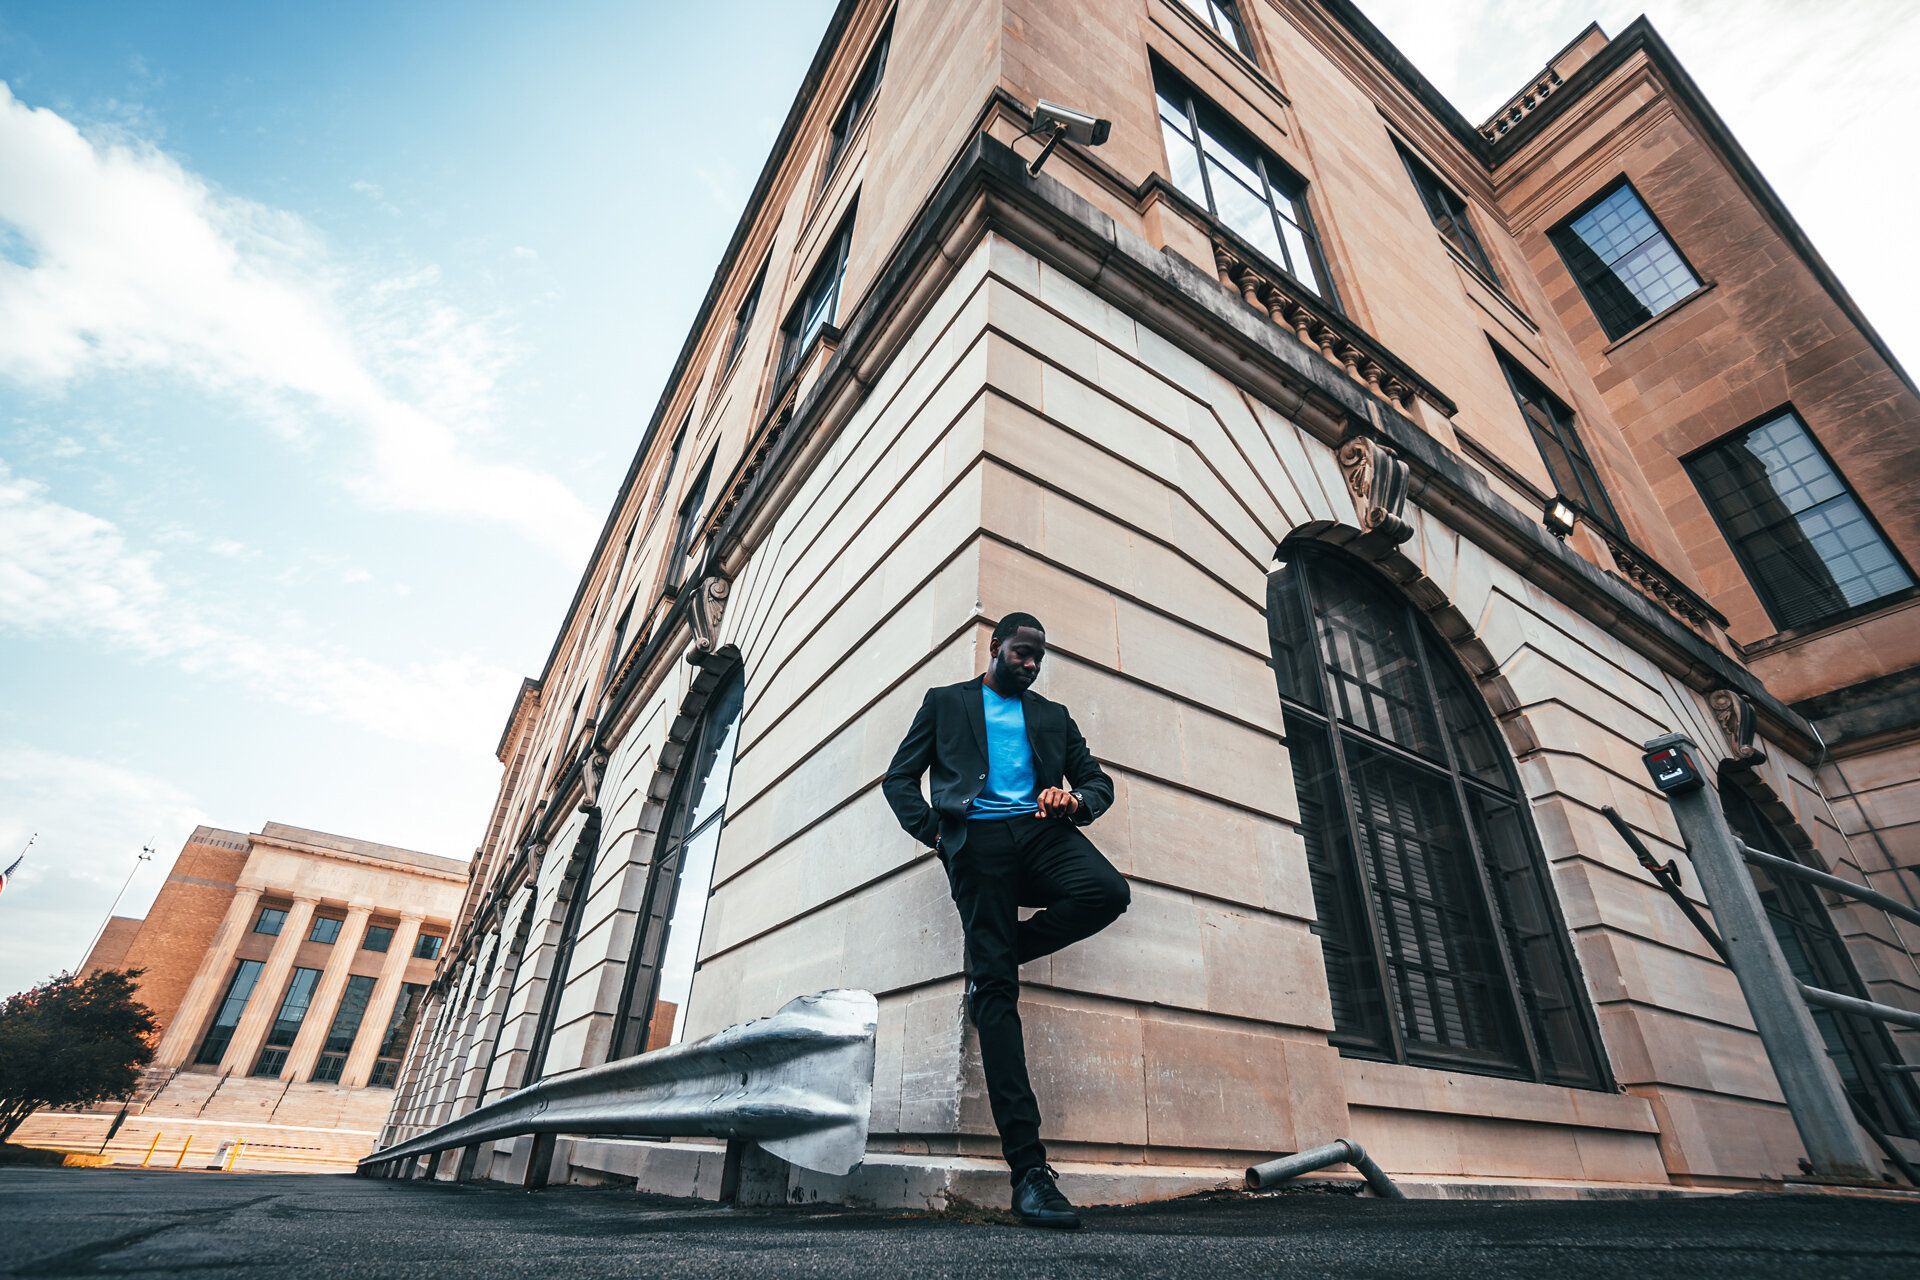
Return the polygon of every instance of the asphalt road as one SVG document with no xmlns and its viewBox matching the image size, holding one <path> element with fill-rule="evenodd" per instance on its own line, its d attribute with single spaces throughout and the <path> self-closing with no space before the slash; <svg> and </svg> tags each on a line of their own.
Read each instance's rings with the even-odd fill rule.
<svg viewBox="0 0 1920 1280">
<path fill-rule="evenodd" d="M 1920 1206 L 1841 1197 L 1764 1195 L 1680 1200 L 1556 1202 L 1394 1202 L 1321 1194 L 1203 1200 L 1089 1213 L 1086 1230 L 1069 1235 L 991 1222 L 825 1208 L 742 1211 L 609 1190 L 552 1189 L 531 1195 L 504 1188 L 368 1181 L 350 1177 L 192 1174 L 106 1170 L 0 1169 L 0 1274 L 15 1276 L 110 1276 L 212 1272 L 225 1276 L 428 1277 L 523 1276 L 1033 1276 L 1220 1277 L 1237 1275 L 1572 1280 L 1583 1277 L 1920 1277 Z"/>
</svg>

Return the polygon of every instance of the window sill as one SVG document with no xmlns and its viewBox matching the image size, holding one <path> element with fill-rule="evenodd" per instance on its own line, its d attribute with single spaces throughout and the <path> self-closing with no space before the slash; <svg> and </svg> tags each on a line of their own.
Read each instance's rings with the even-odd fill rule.
<svg viewBox="0 0 1920 1280">
<path fill-rule="evenodd" d="M 1752 644 L 1739 646 L 1742 657 L 1749 660 L 1820 640 L 1844 628 L 1860 625 L 1881 615 L 1895 613 L 1920 603 L 1920 586 L 1914 586 L 1846 610 L 1812 624 L 1782 631 Z"/>
<path fill-rule="evenodd" d="M 1643 322 L 1620 337 L 1612 340 L 1602 350 L 1602 354 L 1609 357 L 1619 348 L 1633 341 L 1686 307 L 1697 299 L 1711 292 L 1715 287 L 1715 282 L 1705 280 L 1698 289 L 1665 310 Z"/>
<path fill-rule="evenodd" d="M 1507 294 L 1499 282 L 1473 262 L 1443 235 L 1436 232 L 1436 237 L 1457 265 L 1501 303 L 1532 333 L 1537 334 L 1540 328 Z"/>
</svg>

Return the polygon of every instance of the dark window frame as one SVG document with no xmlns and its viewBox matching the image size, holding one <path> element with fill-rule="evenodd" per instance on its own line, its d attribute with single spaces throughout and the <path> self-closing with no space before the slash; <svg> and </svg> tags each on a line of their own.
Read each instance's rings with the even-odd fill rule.
<svg viewBox="0 0 1920 1280">
<path fill-rule="evenodd" d="M 1790 401 L 1680 457 L 1683 467 L 1766 614 L 1778 632 L 1815 630 L 1865 615 L 1920 594 L 1920 577 L 1883 527 L 1797 408 Z M 1718 451 L 1729 449 L 1784 417 L 1791 417 L 1844 493 L 1856 505 L 1867 525 L 1908 579 L 1907 586 L 1856 604 L 1847 604 L 1797 621 L 1789 618 L 1785 603 L 1774 596 L 1779 587 L 1760 572 L 1744 539 L 1733 533 L 1728 516 L 1711 495 L 1700 470 L 1702 460 Z"/>
<path fill-rule="evenodd" d="M 307 938 L 308 942 L 331 945 L 337 941 L 345 921 L 339 917 L 315 915 L 312 920 Z M 320 937 L 324 928 L 327 936 Z"/>
<path fill-rule="evenodd" d="M 384 954 L 390 950 L 395 930 L 394 926 L 369 923 L 364 933 L 360 946 L 361 950 Z M 380 943 L 377 947 L 373 945 L 376 935 L 380 935 Z"/>
<path fill-rule="evenodd" d="M 1251 33 L 1237 0 L 1177 0 L 1181 7 L 1241 56 L 1256 67 L 1260 65 L 1253 44 Z M 1222 31 L 1221 25 L 1224 21 L 1229 29 Z"/>
<path fill-rule="evenodd" d="M 722 364 L 723 373 L 730 371 L 744 348 L 748 333 L 758 307 L 770 266 L 771 254 L 770 249 L 735 311 L 734 327 L 726 357 Z"/>
<path fill-rule="evenodd" d="M 417 936 L 411 959 L 437 960 L 445 943 L 444 935 L 422 933 Z"/>
<path fill-rule="evenodd" d="M 290 909 L 264 906 L 259 909 L 252 932 L 266 936 L 278 936 L 282 933 Z M 271 922 L 272 928 L 266 927 Z"/>
<path fill-rule="evenodd" d="M 535 1025 L 531 1047 L 519 1087 L 535 1083 L 544 1077 L 551 1038 L 558 1025 L 558 1015 L 565 988 L 572 979 L 571 964 L 576 950 L 587 901 L 591 894 L 598 858 L 601 827 L 599 813 L 591 812 L 576 842 L 574 855 L 580 863 L 562 918 L 560 935 L 556 941 Z"/>
<path fill-rule="evenodd" d="M 692 549 L 707 503 L 712 473 L 717 455 L 717 446 L 710 451 L 682 499 L 679 509 L 674 538 L 667 565 L 669 587 L 678 588 L 685 571 L 685 559 Z"/>
<path fill-rule="evenodd" d="M 1321 751 L 1329 762 L 1315 786 L 1296 780 L 1305 828 L 1308 809 L 1328 815 L 1327 827 L 1305 830 L 1317 909 L 1323 885 L 1337 899 L 1336 922 L 1317 920 L 1337 1022 L 1344 1006 L 1372 1025 L 1338 1027 L 1328 1039 L 1349 1056 L 1602 1091 L 1613 1088 L 1610 1064 L 1547 859 L 1531 819 L 1530 800 L 1491 714 L 1449 647 L 1409 598 L 1370 568 L 1333 550 L 1295 548 L 1269 577 L 1268 635 L 1290 752 Z M 1390 960 L 1380 913 L 1396 897 L 1414 903 L 1417 884 L 1403 873 L 1400 885 L 1381 873 L 1383 828 L 1362 818 L 1377 811 L 1383 780 L 1401 789 L 1408 778 L 1452 795 L 1451 817 L 1473 865 L 1465 910 L 1482 912 L 1493 942 L 1448 932 L 1436 951 L 1419 911 L 1396 912 L 1390 928 L 1418 935 L 1418 957 L 1410 966 L 1403 941 Z M 1399 612 L 1398 635 L 1410 643 L 1404 660 L 1417 671 L 1407 707 L 1423 708 L 1432 741 L 1419 750 L 1373 732 L 1344 713 L 1354 696 L 1335 683 L 1315 594 L 1316 573 L 1341 581 L 1357 578 Z M 1482 1008 L 1507 1039 L 1499 1048 L 1408 1046 L 1405 1023 L 1418 1021 L 1417 989 L 1438 976 L 1500 996 L 1485 979 L 1505 981 L 1505 999 Z M 1538 998 L 1553 978 L 1563 984 L 1577 1062 L 1547 1062 L 1548 1010 Z M 1509 818 L 1508 841 L 1518 840 L 1519 869 L 1496 865 L 1489 844 L 1497 842 L 1491 813 Z M 1459 956 L 1473 946 L 1491 950 L 1498 961 L 1477 974 Z M 1521 873 L 1533 877 L 1533 904 L 1517 906 L 1514 882 Z M 1543 941 L 1556 974 L 1537 974 L 1538 953 L 1519 945 Z M 1465 741 L 1476 734 L 1487 758 L 1471 761 Z M 1446 698 L 1435 662 L 1448 663 L 1446 687 L 1460 696 Z M 1355 958 L 1336 977 L 1336 948 Z M 1430 989 L 1428 1009 L 1438 1019 L 1441 1000 Z M 1435 918 L 1447 907 L 1443 893 L 1432 900 Z M 1369 772 L 1364 791 L 1353 779 L 1360 768 Z M 1528 969 L 1530 992 L 1516 975 Z M 1326 785 L 1338 791 L 1327 804 Z"/>
<path fill-rule="evenodd" d="M 837 325 L 853 229 L 859 202 L 856 195 L 821 254 L 781 328 L 782 346 L 774 380 L 776 388 L 786 383 L 821 330 Z"/>
<path fill-rule="evenodd" d="M 339 1083 L 344 1067 L 362 1027 L 377 981 L 373 975 L 350 975 L 342 990 L 309 1080 L 321 1083 Z"/>
<path fill-rule="evenodd" d="M 1392 142 L 1434 228 L 1448 245 L 1496 286 L 1500 286 L 1500 277 L 1473 223 L 1470 203 L 1407 145 L 1394 136 Z M 1459 238 L 1449 232 L 1449 226 L 1459 231 Z"/>
<path fill-rule="evenodd" d="M 217 1066 L 224 1057 L 265 965 L 263 960 L 239 959 L 236 964 L 225 990 L 203 1037 L 194 1059 L 196 1064 Z"/>
<path fill-rule="evenodd" d="M 1334 311 L 1343 314 L 1312 206 L 1312 184 L 1195 88 L 1186 78 L 1155 56 L 1151 61 L 1157 120 L 1168 165 L 1166 177 L 1171 188 L 1202 209 L 1217 228 L 1258 259 L 1268 263 Z M 1251 242 L 1223 216 L 1206 148 L 1207 140 L 1257 175 L 1263 190 L 1255 193 L 1236 177 L 1234 183 L 1268 210 L 1280 256 Z M 1160 106 L 1161 102 L 1183 109 L 1187 131 L 1182 140 L 1192 149 L 1193 165 L 1202 190 L 1198 195 L 1179 182 L 1165 117 Z M 1307 274 L 1303 276 L 1294 260 L 1296 250 L 1286 232 L 1291 226 L 1304 249 Z M 1289 217 L 1273 197 L 1278 194 L 1298 217 Z"/>
<path fill-rule="evenodd" d="M 891 46 L 894 18 L 891 13 L 883 23 L 829 129 L 828 148 L 823 166 L 821 186 L 830 180 L 859 126 L 872 109 L 884 77 Z"/>
<path fill-rule="evenodd" d="M 293 968 L 273 1019 L 263 1040 L 260 1053 L 249 1076 L 270 1078 L 278 1076 L 285 1067 L 287 1057 L 312 1009 L 312 1005 L 320 980 L 322 970 L 303 966 Z"/>
<path fill-rule="evenodd" d="M 1604 527 L 1623 541 L 1630 541 L 1605 482 L 1579 430 L 1576 413 L 1527 368 L 1495 344 L 1491 345 L 1520 415 L 1560 496 L 1574 505 L 1587 519 Z M 1555 464 L 1554 448 L 1565 454 L 1570 474 L 1563 474 Z M 1538 402 L 1549 422 L 1543 423 L 1527 410 L 1529 403 Z M 1522 381 L 1539 394 L 1530 397 Z M 1590 487 L 1582 472 L 1591 477 Z"/>
<path fill-rule="evenodd" d="M 689 404 L 687 411 L 670 444 L 670 450 L 649 506 L 649 519 L 657 512 L 667 495 L 690 429 L 693 415 L 693 406 Z"/>
<path fill-rule="evenodd" d="M 1657 319 L 1704 289 L 1708 284 L 1628 175 L 1622 173 L 1548 229 L 1547 236 L 1610 343 L 1618 341 Z M 1611 306 L 1604 304 L 1574 260 L 1575 242 L 1591 253 L 1591 249 L 1573 228 L 1573 224 L 1616 195 L 1623 188 L 1628 189 L 1659 235 L 1692 278 L 1694 287 L 1657 311 L 1651 311 L 1643 317 L 1609 321 Z M 1601 262 L 1611 272 L 1614 264 Z M 1645 304 L 1634 295 L 1636 301 L 1644 308 Z M 1647 243 L 1644 239 L 1635 249 Z"/>
<path fill-rule="evenodd" d="M 736 666 L 715 688 L 686 743 L 663 810 L 619 1005 L 609 1059 L 617 1059 L 641 1053 L 652 1036 L 662 968 L 685 877 L 684 852 L 708 830 L 715 830 L 716 844 L 724 830 L 733 763 L 737 756 L 739 726 L 744 716 L 744 673 Z M 727 776 L 717 804 L 695 824 L 688 819 L 708 797 L 691 795 L 696 786 L 704 788 L 731 730 L 735 755 L 729 759 Z M 711 880 L 699 890 L 711 896 Z"/>
<path fill-rule="evenodd" d="M 427 984 L 404 983 L 396 998 L 369 1077 L 368 1087 L 395 1088 L 400 1067 L 419 1009 L 424 1002 Z"/>
</svg>

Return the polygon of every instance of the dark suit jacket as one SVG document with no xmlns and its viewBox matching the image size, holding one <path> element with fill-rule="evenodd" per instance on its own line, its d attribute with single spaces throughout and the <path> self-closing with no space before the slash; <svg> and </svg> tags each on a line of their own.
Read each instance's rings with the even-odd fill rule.
<svg viewBox="0 0 1920 1280">
<path fill-rule="evenodd" d="M 903 828 L 913 837 L 950 855 L 965 844 L 969 805 L 985 786 L 988 766 L 981 676 L 964 682 L 928 690 L 887 772 L 882 790 Z M 1079 825 L 1090 823 L 1113 803 L 1113 783 L 1089 752 L 1084 739 L 1065 707 L 1029 690 L 1021 698 L 1038 790 L 1065 785 L 1079 793 L 1082 804 L 1070 820 Z M 921 793 L 920 776 L 930 772 L 931 806 Z"/>
</svg>

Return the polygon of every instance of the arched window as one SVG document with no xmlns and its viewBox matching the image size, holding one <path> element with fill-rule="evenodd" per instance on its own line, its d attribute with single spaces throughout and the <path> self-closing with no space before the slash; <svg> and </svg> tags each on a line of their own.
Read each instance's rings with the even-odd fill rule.
<svg viewBox="0 0 1920 1280">
<path fill-rule="evenodd" d="M 1912 1075 L 1883 1071 L 1882 1065 L 1902 1061 L 1882 1023 L 1812 1006 L 1810 1012 L 1847 1092 L 1883 1133 L 1920 1138 L 1920 1101 Z M 1749 863 L 1749 869 L 1775 937 L 1794 976 L 1803 983 L 1864 999 L 1871 998 L 1854 968 L 1845 945 L 1816 889 L 1808 884 Z M 1731 830 L 1748 845 L 1782 858 L 1803 862 L 1779 829 L 1741 788 L 1724 777 L 1720 793 Z"/>
<path fill-rule="evenodd" d="M 1598 1039 L 1511 762 L 1482 702 L 1448 651 L 1408 602 L 1355 561 L 1307 549 L 1269 576 L 1269 630 L 1333 1006 L 1336 1045 L 1356 1056 L 1584 1086 L 1604 1084 Z"/>
<path fill-rule="evenodd" d="M 743 681 L 736 670 L 715 690 L 688 741 L 664 808 L 626 980 L 612 1057 L 620 1058 L 676 1043 L 682 1038 L 721 832 L 742 707 Z"/>
</svg>

